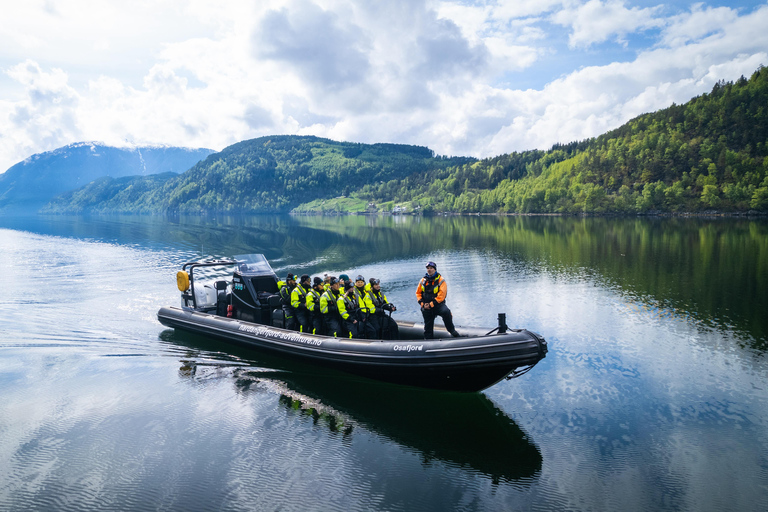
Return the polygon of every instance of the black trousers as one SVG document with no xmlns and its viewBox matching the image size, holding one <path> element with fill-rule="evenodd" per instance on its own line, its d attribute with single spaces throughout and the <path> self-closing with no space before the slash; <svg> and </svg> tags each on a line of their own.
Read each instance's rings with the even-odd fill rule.
<svg viewBox="0 0 768 512">
<path fill-rule="evenodd" d="M 355 318 L 351 315 L 350 315 L 349 319 L 344 321 L 345 329 L 347 337 L 352 338 L 359 338 L 359 330 L 360 322 L 354 322 Z"/>
<path fill-rule="evenodd" d="M 312 333 L 312 325 L 310 313 L 308 310 L 299 308 L 300 309 L 295 309 L 296 329 L 302 332 Z"/>
<path fill-rule="evenodd" d="M 399 329 L 397 324 L 395 320 L 390 316 L 384 316 L 381 323 L 382 325 L 382 339 L 389 340 L 399 340 Z"/>
<path fill-rule="evenodd" d="M 296 320 L 295 313 L 294 309 L 290 306 L 283 305 L 282 308 L 284 315 L 285 320 L 284 329 L 297 330 L 297 325 Z"/>
<path fill-rule="evenodd" d="M 342 337 L 346 337 L 346 329 L 343 321 L 340 315 L 334 313 L 330 313 L 325 316 L 325 330 L 327 335 L 331 336 Z"/>
<path fill-rule="evenodd" d="M 310 312 L 311 317 L 312 327 L 314 334 L 325 334 L 324 322 L 323 315 L 319 312 Z"/>
<path fill-rule="evenodd" d="M 399 330 L 397 324 L 393 318 L 382 313 L 377 313 L 369 317 L 369 321 L 376 331 L 376 339 L 391 340 L 399 340 Z"/>
<path fill-rule="evenodd" d="M 444 303 L 440 303 L 435 307 L 427 309 L 422 309 L 422 313 L 425 327 L 424 334 L 425 339 L 433 339 L 434 335 L 434 321 L 437 316 L 441 317 L 446 328 L 451 333 L 455 331 L 455 327 L 453 323 L 451 310 Z"/>
</svg>

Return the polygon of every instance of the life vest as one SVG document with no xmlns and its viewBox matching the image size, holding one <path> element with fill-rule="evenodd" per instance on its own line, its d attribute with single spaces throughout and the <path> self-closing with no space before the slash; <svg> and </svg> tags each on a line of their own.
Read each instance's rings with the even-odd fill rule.
<svg viewBox="0 0 768 512">
<path fill-rule="evenodd" d="M 365 290 L 361 291 L 358 287 L 354 287 L 354 292 L 357 299 L 358 307 L 365 313 L 370 312 L 365 301 L 366 295 Z"/>
<path fill-rule="evenodd" d="M 291 295 L 291 305 L 295 310 L 306 304 L 306 296 L 308 291 L 300 283 L 292 290 Z"/>
<path fill-rule="evenodd" d="M 328 289 L 321 295 L 320 302 L 320 309 L 321 313 L 325 314 L 329 314 L 334 313 L 338 311 L 337 300 L 340 296 L 336 293 L 334 293 L 332 289 Z"/>
<path fill-rule="evenodd" d="M 345 320 L 349 319 L 351 315 L 355 313 L 355 311 L 359 309 L 359 304 L 357 298 L 351 298 L 345 294 L 337 299 L 337 305 L 339 313 L 342 317 Z"/>
<path fill-rule="evenodd" d="M 367 303 L 370 304 L 369 309 L 369 313 L 375 313 L 383 311 L 382 306 L 389 303 L 385 295 L 380 291 L 377 293 L 372 289 L 368 291 L 367 299 Z"/>
<path fill-rule="evenodd" d="M 320 304 L 321 294 L 317 292 L 314 288 L 311 288 L 308 293 L 306 297 L 306 301 L 307 309 L 314 312 L 320 312 Z"/>
<path fill-rule="evenodd" d="M 289 285 L 285 284 L 279 290 L 279 294 L 281 298 L 283 306 L 291 306 L 291 297 L 292 289 Z"/>
<path fill-rule="evenodd" d="M 427 282 L 426 278 L 422 278 L 420 286 L 422 293 L 422 302 L 424 303 L 431 302 L 435 300 L 440 290 L 440 286 L 442 285 L 444 281 L 441 275 L 437 274 L 437 279 L 432 281 L 432 285 L 427 286 Z"/>
<path fill-rule="evenodd" d="M 377 295 L 372 289 L 368 292 L 370 299 L 371 297 L 371 301 L 376 308 L 378 308 L 382 306 L 386 303 L 386 300 L 382 295 L 380 291 Z"/>
</svg>

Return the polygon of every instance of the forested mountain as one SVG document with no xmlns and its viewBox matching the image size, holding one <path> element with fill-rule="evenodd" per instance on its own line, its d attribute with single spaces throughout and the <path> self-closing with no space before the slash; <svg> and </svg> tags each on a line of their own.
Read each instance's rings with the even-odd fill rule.
<svg viewBox="0 0 768 512">
<path fill-rule="evenodd" d="M 361 191 L 364 198 L 373 201 L 411 202 L 438 211 L 468 212 L 637 213 L 652 211 L 698 211 L 715 209 L 725 211 L 768 210 L 768 69 L 760 67 L 749 79 L 743 77 L 734 83 L 718 82 L 710 93 L 695 98 L 687 103 L 637 117 L 619 128 L 596 138 L 566 145 L 557 145 L 547 152 L 534 151 L 505 155 L 422 176 L 418 180 L 367 186 Z"/>
<path fill-rule="evenodd" d="M 47 206 L 47 212 L 198 212 L 205 211 L 228 212 L 286 212 L 301 204 L 315 199 L 345 196 L 369 183 L 398 181 L 412 175 L 473 161 L 468 158 L 448 159 L 436 156 L 426 147 L 390 144 L 365 144 L 338 142 L 311 136 L 271 136 L 240 142 L 208 157 L 183 174 L 165 179 L 99 180 L 80 190 L 64 194 Z"/>
<path fill-rule="evenodd" d="M 212 150 L 157 146 L 149 147 L 119 148 L 96 143 L 83 142 L 69 145 L 52 151 L 34 155 L 13 166 L 0 176 L 0 210 L 37 210 L 58 194 L 82 187 L 95 179 L 107 176 L 115 178 L 134 175 L 149 175 L 166 172 L 181 173 L 213 152 Z"/>
<path fill-rule="evenodd" d="M 315 137 L 277 136 L 244 141 L 211 156 L 180 176 L 119 181 L 101 180 L 79 191 L 62 196 L 48 206 L 48 211 L 153 212 L 267 212 L 304 211 L 408 211 L 558 213 L 618 213 L 724 211 L 768 211 L 768 69 L 761 67 L 748 79 L 717 83 L 709 94 L 704 94 L 686 103 L 635 118 L 619 128 L 593 139 L 557 145 L 546 151 L 517 152 L 483 160 L 436 157 L 428 148 L 402 145 L 341 143 Z"/>
</svg>

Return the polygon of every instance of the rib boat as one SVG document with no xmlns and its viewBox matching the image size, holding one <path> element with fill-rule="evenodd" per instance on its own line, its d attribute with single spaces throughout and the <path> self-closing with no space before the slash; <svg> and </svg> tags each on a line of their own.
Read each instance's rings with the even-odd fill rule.
<svg viewBox="0 0 768 512">
<path fill-rule="evenodd" d="M 227 259 L 203 260 L 185 263 L 177 275 L 177 282 L 181 295 L 181 307 L 163 307 L 158 312 L 158 321 L 168 327 L 218 339 L 222 341 L 334 368 L 345 372 L 395 384 L 461 392 L 478 392 L 506 379 L 514 378 L 526 373 L 547 355 L 547 342 L 540 334 L 524 329 L 509 329 L 504 314 L 499 314 L 499 324 L 493 328 L 460 327 L 461 337 L 455 338 L 443 328 L 435 326 L 434 339 L 424 340 L 424 323 L 397 321 L 400 340 L 352 339 L 298 332 L 285 329 L 278 288 L 278 278 L 263 254 L 249 254 Z M 195 272 L 207 267 L 234 268 L 231 280 L 218 279 L 208 283 L 196 283 Z"/>
</svg>

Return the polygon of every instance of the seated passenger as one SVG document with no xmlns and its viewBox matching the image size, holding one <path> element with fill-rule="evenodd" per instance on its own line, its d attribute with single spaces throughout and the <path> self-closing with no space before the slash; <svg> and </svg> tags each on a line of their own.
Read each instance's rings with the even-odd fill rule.
<svg viewBox="0 0 768 512">
<path fill-rule="evenodd" d="M 324 281 L 318 277 L 315 277 L 313 281 L 313 285 L 306 297 L 306 307 L 311 317 L 312 331 L 313 334 L 325 334 L 323 316 L 320 310 L 320 303 L 321 295 L 325 292 L 324 285 Z"/>
<path fill-rule="evenodd" d="M 306 299 L 308 294 L 311 289 L 310 282 L 310 276 L 305 274 L 300 277 L 299 284 L 295 286 L 291 292 L 291 307 L 293 308 L 295 317 L 295 328 L 301 332 L 311 332 L 312 328 L 311 317 L 306 305 Z"/>
<path fill-rule="evenodd" d="M 340 284 L 339 280 L 335 276 L 331 276 L 329 280 L 329 289 L 325 290 L 320 298 L 320 310 L 324 320 L 324 329 L 326 334 L 330 336 L 343 337 L 345 333 L 342 325 L 343 321 L 339 314 L 337 301 L 342 296 L 339 290 Z"/>
<path fill-rule="evenodd" d="M 343 321 L 344 327 L 349 338 L 356 338 L 360 337 L 359 328 L 359 315 L 360 309 L 358 301 L 353 286 L 337 299 L 337 304 L 338 312 Z"/>
<path fill-rule="evenodd" d="M 399 331 L 397 323 L 391 316 L 391 312 L 397 311 L 395 305 L 389 302 L 385 294 L 381 290 L 380 279 L 372 279 L 370 283 L 371 288 L 366 296 L 366 300 L 367 308 L 370 314 L 370 320 L 376 331 L 376 336 L 381 339 L 390 340 L 399 340 Z M 385 315 L 388 310 L 390 312 L 389 316 Z"/>
</svg>

